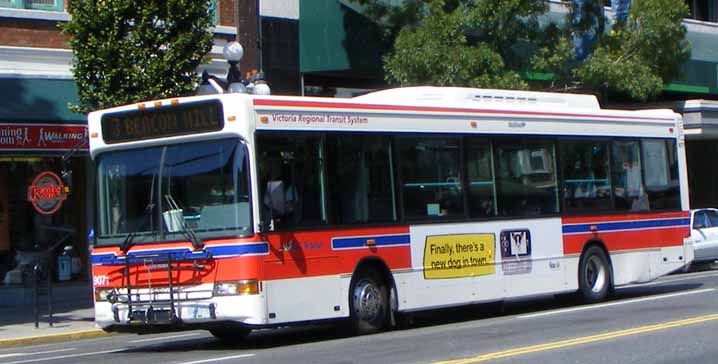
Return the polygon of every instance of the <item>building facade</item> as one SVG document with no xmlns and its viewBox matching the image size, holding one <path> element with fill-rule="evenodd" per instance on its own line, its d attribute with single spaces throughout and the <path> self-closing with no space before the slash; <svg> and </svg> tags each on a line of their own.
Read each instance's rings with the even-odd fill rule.
<svg viewBox="0 0 718 364">
<path fill-rule="evenodd" d="M 74 279 L 86 279 L 88 270 L 89 235 L 92 231 L 94 210 L 94 168 L 87 152 L 87 126 L 86 115 L 70 112 L 68 104 L 77 103 L 77 90 L 71 72 L 72 51 L 57 25 L 70 21 L 70 0 L 0 0 L 0 89 L 4 90 L 0 103 L 0 283 L 20 284 L 33 263 L 43 259 L 57 271 L 56 260 L 66 246 L 72 247 Z M 199 68 L 224 79 L 229 68 L 222 56 L 223 45 L 238 38 L 246 51 L 240 65 L 242 72 L 255 70 L 263 72 L 274 92 L 285 94 L 300 94 L 298 63 L 298 1 L 265 1 L 210 0 L 213 10 L 214 45 L 209 55 L 210 62 Z"/>
</svg>

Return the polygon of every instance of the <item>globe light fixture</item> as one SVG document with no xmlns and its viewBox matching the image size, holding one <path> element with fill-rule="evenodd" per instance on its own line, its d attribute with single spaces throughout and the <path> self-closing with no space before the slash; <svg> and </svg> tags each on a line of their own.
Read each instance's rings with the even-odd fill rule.
<svg viewBox="0 0 718 364">
<path fill-rule="evenodd" d="M 229 68 L 227 76 L 227 82 L 228 84 L 227 91 L 231 93 L 246 93 L 246 89 L 242 82 L 241 73 L 239 69 L 239 63 L 244 53 L 243 47 L 238 42 L 234 41 L 226 44 L 223 49 L 223 55 L 229 64 Z"/>
<path fill-rule="evenodd" d="M 256 79 L 254 83 L 253 94 L 258 95 L 269 95 L 271 94 L 271 90 L 264 78 L 263 72 L 259 72 L 261 73 L 258 73 Z"/>
<path fill-rule="evenodd" d="M 237 41 L 233 41 L 226 44 L 223 49 L 223 54 L 226 60 L 231 63 L 240 61 L 244 54 L 244 50 L 242 46 Z"/>
<path fill-rule="evenodd" d="M 239 66 L 239 63 L 244 54 L 244 49 L 240 43 L 234 41 L 226 44 L 223 49 L 223 54 L 229 65 L 226 82 L 210 74 L 205 70 L 202 75 L 202 80 L 197 91 L 197 95 L 202 95 L 228 93 L 239 93 L 259 95 L 270 95 L 271 91 L 265 80 L 262 71 L 246 80 L 242 78 Z"/>
</svg>

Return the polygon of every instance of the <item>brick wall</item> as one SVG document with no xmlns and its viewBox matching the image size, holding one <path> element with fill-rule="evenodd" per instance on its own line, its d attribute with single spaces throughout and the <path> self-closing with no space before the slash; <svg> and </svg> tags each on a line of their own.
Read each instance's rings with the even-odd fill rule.
<svg viewBox="0 0 718 364">
<path fill-rule="evenodd" d="M 258 68 L 258 64 L 257 29 L 257 17 L 259 9 L 256 6 L 258 1 L 254 0 L 241 0 L 239 10 L 239 30 L 238 39 L 244 48 L 244 55 L 241 61 L 240 67 L 243 72 Z"/>
<path fill-rule="evenodd" d="M 58 23 L 53 21 L 22 19 L 4 18 L 0 23 L 0 46 L 34 47 L 51 48 L 69 48 L 67 44 L 66 39 L 61 33 L 58 27 Z"/>
<path fill-rule="evenodd" d="M 236 27 L 235 18 L 235 5 L 237 0 L 218 0 L 218 6 L 219 14 L 218 25 Z"/>
</svg>

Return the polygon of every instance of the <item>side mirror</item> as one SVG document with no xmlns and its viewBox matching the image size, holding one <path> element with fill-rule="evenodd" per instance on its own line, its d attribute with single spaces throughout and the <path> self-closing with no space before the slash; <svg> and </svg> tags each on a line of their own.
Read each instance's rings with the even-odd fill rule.
<svg viewBox="0 0 718 364">
<path fill-rule="evenodd" d="M 261 221 L 257 226 L 257 233 L 261 234 L 269 231 L 269 225 L 267 222 L 263 221 Z"/>
</svg>

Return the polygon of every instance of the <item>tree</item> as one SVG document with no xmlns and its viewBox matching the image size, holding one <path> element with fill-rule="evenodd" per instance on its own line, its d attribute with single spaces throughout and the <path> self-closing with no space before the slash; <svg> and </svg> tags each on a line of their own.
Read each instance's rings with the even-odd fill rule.
<svg viewBox="0 0 718 364">
<path fill-rule="evenodd" d="M 416 0 L 403 0 L 398 6 L 383 0 L 354 0 L 365 7 L 367 14 L 385 26 L 386 36 L 393 44 L 393 50 L 383 59 L 388 82 L 404 85 L 424 84 L 523 89 L 529 87 L 542 89 L 599 93 L 607 91 L 639 100 L 655 97 L 662 91 L 663 85 L 679 75 L 680 66 L 689 58 L 690 49 L 681 20 L 689 13 L 685 3 L 671 0 L 633 0 L 627 22 L 615 22 L 609 32 L 605 32 L 602 0 L 564 1 L 570 11 L 562 26 L 547 20 L 548 2 L 544 0 L 432 0 L 427 2 Z M 586 39 L 585 34 L 591 34 L 590 44 L 577 55 L 575 44 L 576 39 Z M 545 80 L 528 82 L 518 77 L 522 71 L 524 75 L 542 73 Z"/>
<path fill-rule="evenodd" d="M 443 1 L 434 0 L 429 2 L 427 15 L 421 26 L 403 28 L 396 37 L 394 53 L 384 58 L 385 70 L 390 81 L 397 82 L 403 85 L 414 85 L 425 84 L 480 87 L 526 88 L 526 84 L 517 73 L 505 67 L 502 56 L 492 48 L 492 45 L 484 42 L 474 42 L 464 32 L 463 28 L 467 21 L 471 21 L 462 6 L 448 12 L 443 7 Z"/>
<path fill-rule="evenodd" d="M 70 106 L 73 111 L 85 113 L 92 110 L 153 99 L 187 95 L 193 93 L 198 83 L 197 68 L 204 60 L 211 48 L 213 35 L 209 29 L 212 24 L 208 1 L 184 0 L 73 0 L 70 9 L 72 19 L 61 28 L 68 37 L 74 55 L 72 71 L 78 88 L 79 104 Z"/>
<path fill-rule="evenodd" d="M 690 13 L 685 2 L 670 0 L 633 0 L 626 23 L 616 23 L 608 34 L 603 35 L 594 53 L 575 69 L 576 79 L 587 88 L 601 89 L 625 95 L 633 99 L 644 100 L 655 97 L 661 93 L 665 84 L 680 75 L 680 66 L 690 58 L 690 44 L 685 39 L 686 30 L 681 21 Z"/>
</svg>

